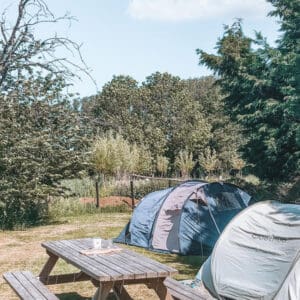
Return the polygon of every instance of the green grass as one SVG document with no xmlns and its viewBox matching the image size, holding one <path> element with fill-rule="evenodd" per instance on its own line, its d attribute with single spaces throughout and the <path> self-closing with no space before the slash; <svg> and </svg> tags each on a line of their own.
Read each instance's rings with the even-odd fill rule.
<svg viewBox="0 0 300 300">
<path fill-rule="evenodd" d="M 55 220 L 52 224 L 26 229 L 28 230 L 4 231 L 0 231 L 0 298 L 9 300 L 18 299 L 12 290 L 4 281 L 1 276 L 5 271 L 20 270 L 29 270 L 35 274 L 38 274 L 47 258 L 47 254 L 41 246 L 41 242 L 52 240 L 69 239 L 91 237 L 113 238 L 118 235 L 130 218 L 131 212 L 116 213 L 100 212 L 95 210 L 93 213 L 83 213 L 77 216 L 73 215 L 57 216 Z M 127 246 L 131 249 L 144 255 L 177 269 L 180 273 L 174 278 L 181 279 L 186 279 L 193 278 L 198 270 L 202 262 L 200 257 L 183 257 L 176 255 L 154 253 L 142 248 Z M 54 285 L 49 287 L 60 299 L 69 300 L 77 300 L 90 299 L 95 289 L 89 282 L 81 282 L 68 284 Z M 154 293 L 143 285 L 135 285 L 128 287 L 129 293 L 136 299 L 157 299 Z M 53 271 L 53 274 L 72 272 L 76 270 L 75 268 L 61 260 L 60 260 Z"/>
</svg>

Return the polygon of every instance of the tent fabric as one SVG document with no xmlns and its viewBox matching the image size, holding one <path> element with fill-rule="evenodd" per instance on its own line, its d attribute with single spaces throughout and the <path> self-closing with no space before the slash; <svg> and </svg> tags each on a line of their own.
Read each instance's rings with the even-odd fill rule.
<svg viewBox="0 0 300 300">
<path fill-rule="evenodd" d="M 300 206 L 292 204 L 285 204 L 273 201 L 267 201 L 255 204 L 244 210 L 235 217 L 226 227 L 215 246 L 210 258 L 204 264 L 200 271 L 202 278 L 204 284 L 214 297 L 221 299 L 227 298 L 234 299 L 284 299 L 293 300 L 300 299 Z"/>
<path fill-rule="evenodd" d="M 208 183 L 204 181 L 193 180 L 184 182 L 172 188 L 154 192 L 147 195 L 143 198 L 134 210 L 131 220 L 115 240 L 117 242 L 138 246 L 161 252 L 176 253 L 187 255 L 207 255 L 211 253 L 214 245 L 218 238 L 220 233 L 231 219 L 239 212 L 247 206 L 251 197 L 246 193 L 234 185 L 223 183 Z"/>
<path fill-rule="evenodd" d="M 297 258 L 296 258 L 294 263 L 292 266 L 291 270 L 285 280 L 282 286 L 275 296 L 274 300 L 279 300 L 283 299 L 290 300 L 300 299 L 300 253 L 299 251 Z"/>
</svg>

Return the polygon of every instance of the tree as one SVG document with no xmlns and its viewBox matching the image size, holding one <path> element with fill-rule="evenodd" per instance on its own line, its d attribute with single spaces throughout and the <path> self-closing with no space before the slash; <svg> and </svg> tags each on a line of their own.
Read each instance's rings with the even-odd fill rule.
<svg viewBox="0 0 300 300">
<path fill-rule="evenodd" d="M 30 93 L 20 99 L 11 93 L 6 96 L 0 96 L 0 137 L 1 141 L 0 156 L 0 227 L 11 228 L 18 224 L 32 225 L 42 221 L 47 217 L 47 208 L 49 197 L 63 193 L 59 183 L 62 179 L 80 176 L 80 172 L 86 168 L 84 152 L 88 139 L 84 142 L 82 129 L 78 116 L 73 110 L 67 98 L 57 98 L 62 83 L 54 80 L 50 86 L 51 88 L 46 95 L 39 95 L 38 99 Z M 49 84 L 50 78 L 40 78 L 28 83 L 28 89 L 38 90 Z"/>
<path fill-rule="evenodd" d="M 203 151 L 204 152 L 200 154 L 198 159 L 201 167 L 210 175 L 215 171 L 220 168 L 220 162 L 217 156 L 215 149 L 210 149 L 212 148 L 208 147 Z"/>
<path fill-rule="evenodd" d="M 70 17 L 55 18 L 43 0 L 20 0 L 18 4 L 17 17 L 11 28 L 6 17 L 6 12 L 2 13 L 0 47 L 0 191 L 0 228 L 12 228 L 17 225 L 32 225 L 47 219 L 47 204 L 51 196 L 63 193 L 63 189 L 60 185 L 60 181 L 65 178 L 78 177 L 83 170 L 87 168 L 85 152 L 89 139 L 84 130 L 82 121 L 77 113 L 71 105 L 73 98 L 63 92 L 68 84 L 66 80 L 74 74 L 68 66 L 75 66 L 64 57 L 56 57 L 56 49 L 62 46 L 78 52 L 79 48 L 73 41 L 56 36 L 43 40 L 38 39 L 35 35 L 34 29 L 41 24 L 57 22 L 66 19 L 70 21 Z"/>
<path fill-rule="evenodd" d="M 190 175 L 193 168 L 195 164 L 192 153 L 186 150 L 181 150 L 178 154 L 175 160 L 175 164 L 176 168 L 180 171 L 181 177 L 186 178 L 188 178 Z"/>
<path fill-rule="evenodd" d="M 106 84 L 104 86 L 101 92 L 92 99 L 92 117 L 96 119 L 96 124 L 100 122 L 102 125 L 104 131 L 113 131 L 121 134 L 124 138 L 133 143 L 142 143 L 140 112 L 140 93 L 137 81 L 130 77 L 131 76 L 114 76 L 112 80 Z M 86 110 L 88 110 L 88 106 L 85 104 Z"/>
<path fill-rule="evenodd" d="M 91 156 L 91 160 L 93 167 L 98 175 L 105 176 L 121 176 L 139 172 L 146 174 L 151 170 L 151 157 L 148 152 L 144 149 L 128 142 L 119 134 L 114 134 L 110 131 L 97 139 L 92 147 Z"/>
<path fill-rule="evenodd" d="M 167 157 L 163 156 L 159 156 L 161 155 L 157 156 L 156 161 L 157 164 L 156 167 L 157 172 L 162 176 L 164 176 L 166 175 L 168 171 L 169 161 Z"/>
<path fill-rule="evenodd" d="M 157 165 L 156 158 L 161 156 L 165 156 L 170 160 L 170 164 L 174 165 L 175 158 L 179 151 L 187 148 L 191 150 L 195 158 L 203 148 L 204 149 L 210 136 L 210 126 L 206 119 L 202 113 L 200 103 L 194 99 L 187 88 L 185 82 L 178 77 L 173 76 L 167 73 L 156 73 L 150 75 L 140 87 L 135 80 L 128 76 L 116 76 L 108 83 L 104 86 L 102 91 L 97 96 L 90 100 L 89 104 L 95 108 L 90 109 L 86 101 L 85 106 L 86 111 L 94 111 L 94 117 L 103 124 L 106 122 L 104 129 L 120 133 L 127 140 L 132 143 L 151 149 L 152 159 L 155 167 Z"/>
<path fill-rule="evenodd" d="M 151 128 L 159 128 L 161 135 L 159 142 L 164 146 L 164 153 L 174 165 L 175 158 L 179 152 L 188 149 L 196 157 L 206 146 L 211 135 L 210 131 L 211 126 L 202 112 L 200 103 L 195 100 L 190 92 L 187 88 L 185 82 L 178 77 L 173 76 L 167 73 L 162 74 L 157 72 L 148 77 L 143 84 L 147 98 L 142 102 L 147 103 L 147 109 L 144 115 L 145 125 L 152 124 Z"/>
<path fill-rule="evenodd" d="M 217 55 L 208 54 L 198 49 L 200 57 L 200 63 L 204 64 L 215 72 L 219 77 L 219 83 L 225 95 L 226 110 L 233 120 L 242 125 L 246 143 L 243 148 L 244 156 L 254 166 L 254 170 L 259 176 L 270 179 L 281 179 L 296 176 L 299 171 L 299 143 L 296 138 L 299 131 L 299 84 L 296 79 L 299 73 L 298 61 L 299 55 L 299 1 L 277 0 L 279 1 L 269 1 L 275 6 L 275 10 L 270 14 L 279 16 L 283 36 L 278 40 L 278 48 L 271 48 L 259 32 L 254 40 L 244 36 L 240 19 L 231 26 L 226 26 L 224 34 L 217 44 Z M 256 44 L 257 48 L 253 49 L 252 44 Z"/>
<path fill-rule="evenodd" d="M 200 105 L 202 114 L 204 115 L 211 127 L 210 131 L 211 133 L 209 139 L 206 143 L 210 149 L 214 149 L 218 157 L 218 169 L 229 172 L 232 167 L 232 157 L 239 158 L 239 148 L 243 145 L 244 141 L 241 131 L 241 126 L 235 122 L 232 121 L 226 112 L 226 108 L 224 102 L 224 95 L 221 93 L 220 88 L 217 84 L 216 79 L 211 76 L 206 77 L 186 80 L 186 84 L 189 91 L 192 93 L 193 97 Z M 197 155 L 201 155 L 206 151 L 206 148 Z"/>
<path fill-rule="evenodd" d="M 46 3 L 42 0 L 19 0 L 17 10 L 17 16 L 12 26 L 7 17 L 7 9 L 3 12 L 0 24 L 0 87 L 1 91 L 7 91 L 17 87 L 21 92 L 23 83 L 32 74 L 36 71 L 41 71 L 48 74 L 66 79 L 70 79 L 70 77 L 77 76 L 79 70 L 91 78 L 80 53 L 80 45 L 69 39 L 64 37 L 60 37 L 56 34 L 45 39 L 40 39 L 36 37 L 35 32 L 36 28 L 46 23 L 55 23 L 63 21 L 71 21 L 75 19 L 67 14 L 61 17 L 55 17 L 49 9 Z M 78 64 L 65 57 L 59 57 L 54 54 L 61 48 L 72 53 L 72 56 L 77 56 L 82 64 Z M 16 87 L 12 82 L 19 84 Z"/>
</svg>

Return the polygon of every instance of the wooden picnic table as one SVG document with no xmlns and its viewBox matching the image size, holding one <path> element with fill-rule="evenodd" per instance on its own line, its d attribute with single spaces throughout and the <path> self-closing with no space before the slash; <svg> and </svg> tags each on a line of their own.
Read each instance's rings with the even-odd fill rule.
<svg viewBox="0 0 300 300">
<path fill-rule="evenodd" d="M 163 282 L 167 277 L 179 273 L 176 269 L 170 267 L 130 250 L 124 248 L 101 254 L 92 254 L 86 255 L 81 253 L 92 248 L 93 243 L 93 239 L 89 238 L 84 239 L 51 241 L 42 243 L 42 245 L 46 250 L 49 257 L 43 268 L 39 275 L 40 281 L 47 285 L 90 280 L 97 289 L 93 299 L 98 300 L 106 299 L 111 289 L 112 289 L 119 299 L 132 299 L 123 285 L 140 284 L 145 284 L 150 288 L 154 289 L 160 299 L 172 299 Z M 77 273 L 54 275 L 50 274 L 59 258 L 64 260 L 79 269 Z"/>
</svg>

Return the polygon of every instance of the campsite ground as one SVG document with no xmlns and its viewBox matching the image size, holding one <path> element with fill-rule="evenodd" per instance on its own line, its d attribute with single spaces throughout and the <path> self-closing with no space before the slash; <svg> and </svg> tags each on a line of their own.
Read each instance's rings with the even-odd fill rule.
<svg viewBox="0 0 300 300">
<path fill-rule="evenodd" d="M 101 212 L 90 214 L 84 214 L 74 217 L 59 217 L 54 224 L 31 228 L 26 230 L 10 231 L 4 231 L 0 232 L 0 298 L 9 300 L 18 299 L 2 278 L 2 274 L 7 271 L 16 270 L 29 270 L 36 274 L 38 274 L 47 258 L 45 251 L 41 246 L 41 242 L 51 240 L 68 239 L 100 236 L 104 238 L 109 238 L 116 237 L 130 217 L 130 212 L 126 213 L 108 213 Z M 170 266 L 175 268 L 180 272 L 175 279 L 185 279 L 192 278 L 196 273 L 201 263 L 201 258 L 197 257 L 182 257 L 175 255 L 163 255 L 154 253 L 141 248 L 134 248 L 134 250 Z M 72 284 L 65 284 L 49 287 L 58 295 L 60 299 L 69 300 L 77 300 L 90 299 L 95 288 L 87 282 Z M 136 299 L 157 299 L 154 293 L 145 286 L 141 285 L 128 287 L 129 293 Z M 73 267 L 61 261 L 53 271 L 58 272 L 74 271 Z"/>
</svg>

